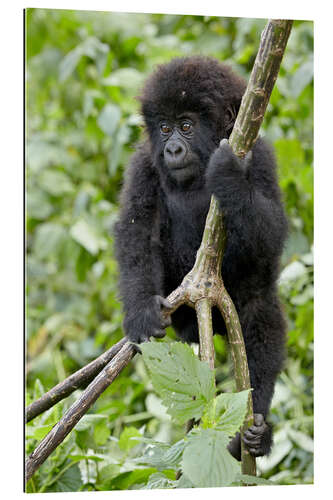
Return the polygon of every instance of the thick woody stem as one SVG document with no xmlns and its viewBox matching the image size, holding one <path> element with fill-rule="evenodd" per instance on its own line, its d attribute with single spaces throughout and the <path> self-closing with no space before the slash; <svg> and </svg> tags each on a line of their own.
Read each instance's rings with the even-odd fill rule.
<svg viewBox="0 0 333 500">
<path fill-rule="evenodd" d="M 214 370 L 214 347 L 213 338 L 212 319 L 212 315 L 211 304 L 209 300 L 205 298 L 196 302 L 195 309 L 196 309 L 199 332 L 200 341 L 199 352 L 200 359 L 207 362 L 212 370 Z"/>
</svg>

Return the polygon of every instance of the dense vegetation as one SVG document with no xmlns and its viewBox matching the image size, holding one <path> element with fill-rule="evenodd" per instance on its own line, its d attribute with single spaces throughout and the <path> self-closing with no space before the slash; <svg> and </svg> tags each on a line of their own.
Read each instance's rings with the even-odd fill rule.
<svg viewBox="0 0 333 500">
<path fill-rule="evenodd" d="M 31 9 L 26 14 L 26 119 L 27 257 L 27 403 L 88 362 L 122 337 L 122 311 L 117 296 L 117 269 L 113 254 L 112 227 L 117 217 L 119 190 L 127 161 L 141 135 L 142 122 L 135 98 L 145 77 L 155 65 L 178 55 L 198 53 L 211 55 L 228 62 L 247 78 L 253 64 L 265 20 L 147 14 L 127 14 Z M 290 222 L 290 234 L 283 258 L 280 289 L 289 323 L 288 362 L 277 383 L 272 408 L 272 419 L 275 425 L 275 444 L 271 456 L 257 460 L 262 476 L 280 484 L 309 483 L 313 482 L 313 257 L 312 252 L 313 230 L 313 24 L 296 21 L 266 115 L 262 132 L 274 145 L 277 153 L 280 181 Z M 30 481 L 28 491 L 65 491 L 167 487 L 176 477 L 171 466 L 163 479 L 159 467 L 140 463 L 146 444 L 140 437 L 173 445 L 185 435 L 183 426 L 172 421 L 153 388 L 147 367 L 138 355 Z M 31 451 L 57 420 L 73 399 L 69 398 L 27 425 L 27 453 Z M 230 392 L 234 387 L 225 341 L 215 337 L 218 392 Z"/>
</svg>

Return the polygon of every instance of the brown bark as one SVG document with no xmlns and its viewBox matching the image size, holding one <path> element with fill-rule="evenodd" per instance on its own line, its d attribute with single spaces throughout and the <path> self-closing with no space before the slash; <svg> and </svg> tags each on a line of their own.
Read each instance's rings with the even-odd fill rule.
<svg viewBox="0 0 333 500">
<path fill-rule="evenodd" d="M 134 346 L 130 342 L 126 342 L 118 353 L 104 368 L 81 395 L 79 399 L 73 404 L 61 419 L 52 429 L 27 459 L 25 473 L 26 481 L 28 481 L 39 467 L 64 439 L 97 399 L 119 374 L 122 369 L 126 366 L 136 353 Z"/>
</svg>

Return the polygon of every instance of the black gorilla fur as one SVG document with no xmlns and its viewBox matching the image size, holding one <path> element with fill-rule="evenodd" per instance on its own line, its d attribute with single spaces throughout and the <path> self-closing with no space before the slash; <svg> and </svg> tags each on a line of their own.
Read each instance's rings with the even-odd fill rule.
<svg viewBox="0 0 333 500">
<path fill-rule="evenodd" d="M 157 69 L 147 81 L 140 99 L 148 137 L 134 155 L 126 174 L 126 180 L 122 194 L 120 219 L 116 227 L 116 251 L 120 269 L 120 287 L 125 313 L 124 327 L 127 337 L 138 343 L 148 340 L 150 336 L 163 337 L 167 324 L 161 320 L 161 305 L 168 307 L 166 296 L 180 284 L 183 278 L 192 268 L 201 239 L 212 192 L 216 196 L 223 212 L 227 235 L 227 244 L 222 267 L 223 280 L 238 312 L 246 345 L 253 395 L 255 422 L 245 435 L 244 441 L 251 453 L 257 456 L 269 453 L 272 440 L 271 426 L 264 421 L 268 413 L 276 379 L 284 360 L 285 325 L 277 294 L 276 282 L 279 271 L 279 261 L 287 231 L 287 225 L 275 172 L 276 166 L 272 151 L 262 139 L 257 140 L 246 160 L 241 161 L 236 158 L 226 140 L 219 142 L 230 135 L 246 85 L 230 68 L 214 59 L 196 56 L 185 58 L 177 58 Z M 188 342 L 198 341 L 198 330 L 194 309 L 182 306 L 172 316 L 172 324 L 180 338 Z M 213 311 L 214 332 L 225 335 L 225 325 L 220 315 Z M 233 456 L 240 457 L 240 441 L 237 435 L 228 446 Z"/>
</svg>

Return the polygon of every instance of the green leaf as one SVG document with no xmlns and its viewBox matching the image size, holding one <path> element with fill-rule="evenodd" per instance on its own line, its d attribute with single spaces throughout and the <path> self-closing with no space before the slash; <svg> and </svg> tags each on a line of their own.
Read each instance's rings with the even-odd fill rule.
<svg viewBox="0 0 333 500">
<path fill-rule="evenodd" d="M 313 78 L 314 66 L 312 57 L 310 57 L 309 60 L 305 61 L 297 70 L 292 77 L 291 81 L 290 90 L 291 95 L 295 98 L 299 96 L 305 87 L 311 82 Z"/>
<path fill-rule="evenodd" d="M 175 487 L 175 481 L 171 480 L 164 474 L 160 472 L 157 472 L 150 475 L 148 482 L 142 489 L 170 489 Z"/>
<path fill-rule="evenodd" d="M 100 446 L 104 445 L 107 441 L 110 435 L 110 429 L 107 424 L 107 420 L 108 419 L 104 418 L 97 423 L 94 428 L 94 439 L 97 445 Z"/>
<path fill-rule="evenodd" d="M 52 423 L 53 424 L 46 425 L 42 425 L 34 429 L 33 436 L 38 441 L 43 439 L 50 431 L 53 428 L 54 424 Z"/>
<path fill-rule="evenodd" d="M 37 378 L 34 385 L 33 399 L 34 401 L 40 398 L 45 392 L 44 386 L 43 385 L 39 378 Z"/>
<path fill-rule="evenodd" d="M 224 393 L 216 397 L 216 416 L 221 415 L 218 421 L 216 428 L 224 432 L 229 436 L 234 436 L 238 432 L 244 421 L 247 412 L 248 404 L 248 399 L 250 390 L 246 390 L 236 393 Z"/>
<path fill-rule="evenodd" d="M 77 424 L 75 428 L 76 431 L 83 431 L 91 429 L 92 426 L 94 426 L 104 420 L 106 419 L 105 415 L 93 414 L 85 414 Z"/>
<path fill-rule="evenodd" d="M 27 195 L 27 213 L 28 217 L 33 218 L 40 220 L 46 219 L 52 214 L 53 210 L 53 206 L 49 201 L 48 197 L 45 192 L 30 189 Z"/>
<path fill-rule="evenodd" d="M 76 67 L 79 61 L 82 56 L 82 51 L 80 47 L 77 47 L 71 51 L 64 57 L 59 66 L 59 79 L 61 82 L 65 80 L 72 74 Z"/>
<path fill-rule="evenodd" d="M 161 399 L 157 397 L 154 393 L 149 393 L 146 398 L 145 403 L 148 412 L 149 412 L 159 420 L 165 422 L 170 422 L 171 418 L 170 419 L 170 415 L 167 414 L 167 410 L 166 408 L 162 403 Z"/>
<path fill-rule="evenodd" d="M 304 433 L 290 428 L 289 430 L 288 428 L 288 434 L 295 443 L 301 448 L 308 452 L 313 453 L 314 451 L 314 443 L 312 438 Z"/>
<path fill-rule="evenodd" d="M 81 218 L 74 224 L 70 230 L 70 233 L 73 239 L 83 246 L 87 251 L 93 255 L 97 254 L 99 250 L 105 247 L 105 243 L 103 238 L 99 237 L 96 232 L 94 227 L 85 220 Z"/>
<path fill-rule="evenodd" d="M 137 91 L 142 83 L 145 76 L 134 68 L 120 68 L 120 69 L 113 71 L 110 76 L 102 80 L 102 84 L 106 86 L 112 86 L 121 87 L 131 91 Z"/>
<path fill-rule="evenodd" d="M 119 107 L 115 105 L 111 104 L 106 104 L 103 108 L 101 112 L 98 117 L 97 122 L 99 126 L 104 133 L 110 136 L 112 136 L 118 127 L 121 116 L 121 112 Z"/>
<path fill-rule="evenodd" d="M 55 254 L 63 243 L 67 236 L 64 227 L 59 224 L 48 222 L 50 223 L 46 223 L 40 224 L 36 230 L 34 245 L 34 250 L 37 256 L 42 259 L 50 255 L 51 254 Z"/>
<path fill-rule="evenodd" d="M 179 466 L 184 449 L 186 444 L 184 438 L 171 446 L 164 443 L 149 443 L 145 450 L 143 455 L 135 459 L 136 463 L 144 464 L 158 468 L 160 470 L 169 469 L 173 469 L 177 470 Z"/>
<path fill-rule="evenodd" d="M 138 444 L 142 437 L 141 433 L 134 427 L 130 426 L 132 427 L 126 427 L 122 433 L 121 433 L 118 444 L 120 449 L 124 451 L 128 451 L 132 448 L 136 446 Z M 139 438 L 140 439 L 135 439 L 135 438 Z"/>
<path fill-rule="evenodd" d="M 47 169 L 42 171 L 39 177 L 39 183 L 42 188 L 47 192 L 52 195 L 57 196 L 68 194 L 74 192 L 74 188 L 72 183 L 68 175 L 63 172 L 58 170 L 53 170 Z"/>
<path fill-rule="evenodd" d="M 180 423 L 185 423 L 188 419 L 193 418 L 197 419 L 201 417 L 207 404 L 214 396 L 215 389 L 214 382 L 214 373 L 209 367 L 207 363 L 199 360 L 188 345 L 177 342 L 167 343 L 150 342 L 142 344 L 143 359 L 151 375 L 151 380 L 156 391 L 162 399 L 163 405 L 168 408 L 168 413 Z"/>
<path fill-rule="evenodd" d="M 69 468 L 62 474 L 60 473 L 59 477 L 55 483 L 51 487 L 49 491 L 61 492 L 65 492 L 78 491 L 82 485 L 82 481 L 79 466 L 76 464 Z"/>
<path fill-rule="evenodd" d="M 120 162 L 121 156 L 123 149 L 124 144 L 129 141 L 130 133 L 130 128 L 126 125 L 122 125 L 118 130 L 114 137 L 113 145 L 108 156 L 108 167 L 110 175 L 114 175 Z"/>
<path fill-rule="evenodd" d="M 282 429 L 274 434 L 274 443 L 271 452 L 269 456 L 260 457 L 260 460 L 256 461 L 261 472 L 266 472 L 272 469 L 283 460 L 284 457 L 289 454 L 289 453 L 293 447 L 293 445 L 285 429 Z"/>
<path fill-rule="evenodd" d="M 137 484 L 146 483 L 148 479 L 151 474 L 157 472 L 155 468 L 144 468 L 142 469 L 136 469 L 132 471 L 122 473 L 118 475 L 109 481 L 104 484 L 104 488 L 108 490 L 127 490 L 132 486 Z"/>
<path fill-rule="evenodd" d="M 269 480 L 259 477 L 244 474 L 240 474 L 236 476 L 234 483 L 239 484 L 239 483 L 249 485 L 275 485 L 275 483 Z"/>
<path fill-rule="evenodd" d="M 233 458 L 227 449 L 229 441 L 228 436 L 223 432 L 212 429 L 203 429 L 189 436 L 188 444 L 186 445 L 182 460 L 182 469 L 185 474 L 196 487 L 217 487 L 230 485 L 234 481 L 236 476 L 240 471 L 240 465 L 234 457 Z"/>
<path fill-rule="evenodd" d="M 293 282 L 307 274 L 307 270 L 304 264 L 303 264 L 299 261 L 293 261 L 288 265 L 284 268 L 280 275 L 279 280 L 279 284 L 282 285 L 287 284 L 291 282 Z"/>
<path fill-rule="evenodd" d="M 59 69 L 59 77 L 60 81 L 66 80 L 73 72 L 77 66 L 82 56 L 86 56 L 94 60 L 98 69 L 99 73 L 102 73 L 106 62 L 107 54 L 109 51 L 109 46 L 101 42 L 95 37 L 89 37 L 68 53 L 63 59 L 60 64 Z"/>
<path fill-rule="evenodd" d="M 109 464 L 105 466 L 101 468 L 101 469 L 98 473 L 98 484 L 100 485 L 109 481 L 120 474 L 120 465 L 116 464 Z"/>
<path fill-rule="evenodd" d="M 297 306 L 306 304 L 309 301 L 314 298 L 314 288 L 312 285 L 308 285 L 310 286 L 305 287 L 304 291 L 301 293 L 295 296 L 290 298 L 290 303 Z"/>
</svg>

